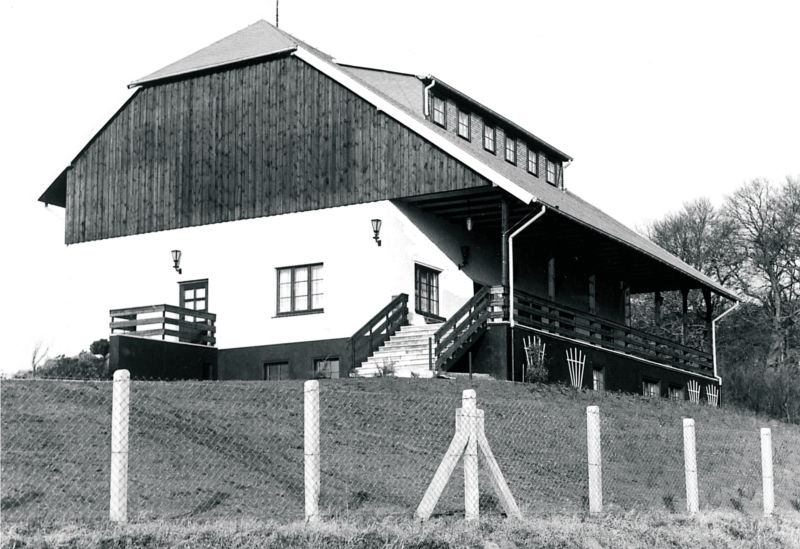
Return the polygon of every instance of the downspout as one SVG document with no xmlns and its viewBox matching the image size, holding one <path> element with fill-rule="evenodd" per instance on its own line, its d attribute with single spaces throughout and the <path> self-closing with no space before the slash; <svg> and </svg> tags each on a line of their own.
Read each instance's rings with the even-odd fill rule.
<svg viewBox="0 0 800 549">
<path fill-rule="evenodd" d="M 716 322 L 720 320 L 727 315 L 739 307 L 741 303 L 740 301 L 736 301 L 733 307 L 725 311 L 712 320 L 712 353 L 713 375 L 719 381 L 720 387 L 722 384 L 722 378 L 718 375 L 717 366 L 716 339 L 715 331 L 716 327 Z"/>
<path fill-rule="evenodd" d="M 427 77 L 431 79 L 431 83 L 424 88 L 424 98 L 423 96 L 424 104 L 424 115 L 426 119 L 429 117 L 430 112 L 430 106 L 429 93 L 431 89 L 435 86 L 436 80 L 430 76 Z"/>
<path fill-rule="evenodd" d="M 511 348 L 510 353 L 512 365 L 512 382 L 514 381 L 515 373 L 514 332 L 515 321 L 514 308 L 514 254 L 513 239 L 524 230 L 544 215 L 547 209 L 543 204 L 541 210 L 508 236 L 509 254 L 509 326 L 511 333 Z"/>
</svg>

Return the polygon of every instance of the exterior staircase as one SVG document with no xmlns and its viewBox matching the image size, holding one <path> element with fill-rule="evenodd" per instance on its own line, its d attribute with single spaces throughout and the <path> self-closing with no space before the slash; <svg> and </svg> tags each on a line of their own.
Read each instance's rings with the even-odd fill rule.
<svg viewBox="0 0 800 549">
<path fill-rule="evenodd" d="M 374 377 L 384 375 L 393 375 L 397 377 L 418 377 L 431 378 L 433 374 L 429 367 L 429 340 L 443 324 L 430 324 L 426 325 L 412 325 L 404 326 L 387 340 L 382 346 L 359 367 L 354 370 L 358 377 Z"/>
</svg>

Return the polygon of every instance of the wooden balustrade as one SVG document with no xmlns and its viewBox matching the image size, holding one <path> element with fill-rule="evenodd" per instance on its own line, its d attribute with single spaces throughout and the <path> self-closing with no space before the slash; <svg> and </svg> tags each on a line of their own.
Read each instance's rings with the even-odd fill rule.
<svg viewBox="0 0 800 549">
<path fill-rule="evenodd" d="M 352 361 L 351 368 L 356 368 L 363 362 L 402 326 L 408 323 L 408 294 L 400 294 L 393 298 L 391 302 L 382 309 L 352 335 L 347 344 L 347 351 Z"/>
<path fill-rule="evenodd" d="M 713 372 L 713 361 L 710 353 L 685 346 L 679 343 L 657 335 L 651 334 L 546 300 L 515 289 L 515 321 L 526 326 L 624 353 L 684 369 L 696 370 L 705 373 Z"/>
<path fill-rule="evenodd" d="M 131 336 L 162 339 L 175 338 L 180 342 L 212 346 L 216 344 L 215 333 L 216 314 L 170 305 L 162 304 L 110 310 L 111 323 L 110 321 L 111 334 L 119 333 Z"/>
<path fill-rule="evenodd" d="M 484 287 L 468 301 L 441 326 L 433 336 L 430 351 L 432 363 L 435 356 L 435 370 L 445 370 L 459 358 L 467 348 L 466 342 L 475 340 L 485 329 L 489 319 L 503 314 L 503 293 L 495 291 L 497 287 Z M 499 310 L 497 310 L 498 304 L 499 298 Z"/>
</svg>

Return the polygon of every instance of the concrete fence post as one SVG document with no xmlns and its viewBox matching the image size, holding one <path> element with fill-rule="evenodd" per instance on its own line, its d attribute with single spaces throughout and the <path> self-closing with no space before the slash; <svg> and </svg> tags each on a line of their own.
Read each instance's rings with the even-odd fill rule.
<svg viewBox="0 0 800 549">
<path fill-rule="evenodd" d="M 479 519 L 479 491 L 478 468 L 478 452 L 476 431 L 477 425 L 476 393 L 473 389 L 462 391 L 462 409 L 468 437 L 463 459 L 465 498 L 465 519 L 469 521 Z"/>
<path fill-rule="evenodd" d="M 774 490 L 773 467 L 773 457 L 771 433 L 771 429 L 767 428 L 761 428 L 761 449 L 762 471 L 763 507 L 764 516 L 770 516 L 774 508 Z"/>
<path fill-rule="evenodd" d="M 598 513 L 602 512 L 602 470 L 601 453 L 600 422 L 599 406 L 587 406 L 587 440 L 588 462 L 589 492 L 589 509 L 590 513 Z"/>
<path fill-rule="evenodd" d="M 304 473 L 305 495 L 305 520 L 309 522 L 315 522 L 319 520 L 320 470 L 320 418 L 319 395 L 319 384 L 317 380 L 309 380 L 304 383 Z"/>
<path fill-rule="evenodd" d="M 697 472 L 695 429 L 695 424 L 693 419 L 684 417 L 683 422 L 684 458 L 686 489 L 687 511 L 691 514 L 697 513 L 699 509 L 699 498 Z"/>
<path fill-rule="evenodd" d="M 127 516 L 128 460 L 129 405 L 130 401 L 130 374 L 128 370 L 116 370 L 113 377 L 112 404 L 111 451 L 109 520 L 115 522 L 127 522 Z"/>
</svg>

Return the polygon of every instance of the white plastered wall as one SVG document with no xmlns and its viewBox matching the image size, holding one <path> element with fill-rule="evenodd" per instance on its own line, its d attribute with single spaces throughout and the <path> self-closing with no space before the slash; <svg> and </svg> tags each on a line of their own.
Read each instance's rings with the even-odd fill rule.
<svg viewBox="0 0 800 549">
<path fill-rule="evenodd" d="M 68 247 L 69 263 L 80 267 L 69 276 L 80 277 L 83 293 L 72 298 L 80 308 L 86 331 L 79 336 L 85 341 L 108 336 L 109 309 L 164 303 L 178 305 L 178 281 L 209 278 L 209 311 L 217 315 L 217 347 L 224 348 L 347 337 L 399 293 L 408 293 L 412 324 L 425 321 L 414 313 L 414 264 L 419 263 L 440 270 L 440 316 L 448 317 L 473 294 L 473 282 L 468 273 L 481 283 L 494 276 L 491 257 L 482 257 L 476 234 L 409 207 L 382 201 L 373 203 L 188 228 L 81 244 Z M 276 317 L 276 267 L 323 263 L 323 313 L 283 317 Z M 464 271 L 457 269 L 461 245 L 473 243 L 470 263 Z M 371 228 L 371 218 L 381 218 L 381 246 L 376 246 Z M 172 269 L 170 250 L 182 250 L 181 276 Z"/>
</svg>

